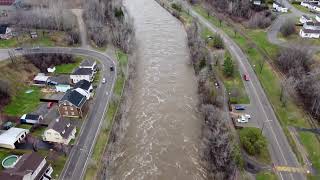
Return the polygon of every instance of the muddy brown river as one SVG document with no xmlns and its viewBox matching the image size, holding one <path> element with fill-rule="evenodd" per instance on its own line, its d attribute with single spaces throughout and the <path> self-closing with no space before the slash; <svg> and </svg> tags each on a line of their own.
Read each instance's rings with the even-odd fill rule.
<svg viewBox="0 0 320 180">
<path fill-rule="evenodd" d="M 120 145 L 117 152 L 115 161 L 107 167 L 108 174 L 107 179 L 116 180 L 191 180 L 205 179 L 205 172 L 200 164 L 200 147 L 201 120 L 199 114 L 196 110 L 197 102 L 197 87 L 196 78 L 189 59 L 185 30 L 182 24 L 153 0 L 125 0 L 124 3 L 129 13 L 133 18 L 136 31 L 138 57 L 137 68 L 137 76 L 134 82 L 133 103 L 128 116 L 128 124 L 124 136 L 120 141 Z"/>
</svg>

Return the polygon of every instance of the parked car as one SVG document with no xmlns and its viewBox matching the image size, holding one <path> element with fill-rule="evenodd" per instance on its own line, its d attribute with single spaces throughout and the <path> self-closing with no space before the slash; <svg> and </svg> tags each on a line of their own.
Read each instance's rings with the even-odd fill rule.
<svg viewBox="0 0 320 180">
<path fill-rule="evenodd" d="M 237 110 L 245 110 L 246 109 L 245 106 L 240 105 L 236 105 L 235 108 Z"/>
<path fill-rule="evenodd" d="M 249 81 L 249 77 L 248 74 L 244 74 L 243 77 L 245 81 Z"/>
<path fill-rule="evenodd" d="M 102 80 L 103 85 L 105 82 L 106 84 L 106 79 L 104 77 Z"/>
<path fill-rule="evenodd" d="M 22 47 L 18 47 L 14 49 L 17 51 L 19 51 L 23 49 Z"/>
<path fill-rule="evenodd" d="M 243 115 L 241 115 L 241 117 L 237 119 L 237 122 L 240 123 L 248 123 L 248 118 L 247 118 Z"/>
</svg>

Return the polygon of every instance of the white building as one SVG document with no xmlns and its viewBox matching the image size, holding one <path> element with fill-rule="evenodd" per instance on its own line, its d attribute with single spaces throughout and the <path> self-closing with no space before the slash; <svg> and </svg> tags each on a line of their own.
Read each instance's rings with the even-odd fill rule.
<svg viewBox="0 0 320 180">
<path fill-rule="evenodd" d="M 70 76 L 70 80 L 71 79 L 73 83 L 76 83 L 80 81 L 81 80 L 86 80 L 90 82 L 92 82 L 94 78 L 94 71 L 92 69 L 88 68 L 80 68 L 76 69 Z"/>
<path fill-rule="evenodd" d="M 56 120 L 51 122 L 48 127 L 44 132 L 43 136 L 43 140 L 45 141 L 64 144 L 69 144 L 70 141 L 75 138 L 76 129 L 75 126 L 71 125 L 70 121 L 66 119 L 56 119 Z"/>
<path fill-rule="evenodd" d="M 277 10 L 279 12 L 285 13 L 288 12 L 288 8 L 284 7 L 284 6 L 277 2 L 273 2 L 273 8 Z"/>
<path fill-rule="evenodd" d="M 13 168 L 9 168 L 1 171 L 0 174 L 0 179 L 3 180 L 48 180 L 52 179 L 51 176 L 53 169 L 50 164 L 45 160 L 47 159 L 34 152 L 31 153 L 22 155 L 23 156 L 19 157 L 16 163 Z"/>
<path fill-rule="evenodd" d="M 20 122 L 23 123 L 34 124 L 38 124 L 43 120 L 43 116 L 42 115 L 30 114 L 25 114 L 20 118 Z"/>
<path fill-rule="evenodd" d="M 47 68 L 47 72 L 50 73 L 54 73 L 56 71 L 56 67 L 54 66 L 55 67 L 51 67 Z"/>
<path fill-rule="evenodd" d="M 46 75 L 42 73 L 38 73 L 34 78 L 33 81 L 35 86 L 36 85 L 41 86 L 45 86 L 49 78 L 49 76 L 46 76 Z"/>
<path fill-rule="evenodd" d="M 87 68 L 93 70 L 95 73 L 97 70 L 97 65 L 96 61 L 90 60 L 86 59 L 88 60 L 84 60 L 79 66 L 79 68 Z"/>
<path fill-rule="evenodd" d="M 299 35 L 303 38 L 317 38 L 317 40 L 320 36 L 320 30 L 308 29 L 302 28 L 299 33 Z"/>
<path fill-rule="evenodd" d="M 75 86 L 75 90 L 84 96 L 86 96 L 87 100 L 90 99 L 90 98 L 93 94 L 93 88 L 92 84 L 89 81 L 83 80 L 79 81 Z"/>
<path fill-rule="evenodd" d="M 309 17 L 305 15 L 302 15 L 299 20 L 301 24 L 302 23 L 303 24 L 307 22 L 312 22 L 312 19 Z"/>
<path fill-rule="evenodd" d="M 0 39 L 10 39 L 12 36 L 12 29 L 10 28 L 6 25 L 0 25 Z"/>
<path fill-rule="evenodd" d="M 306 22 L 305 24 L 304 22 L 303 28 L 305 29 L 316 30 L 320 30 L 320 22 Z"/>
<path fill-rule="evenodd" d="M 29 130 L 20 128 L 15 128 L 13 127 L 3 132 L 0 132 L 0 147 L 11 149 L 15 149 L 15 143 L 20 143 L 26 136 L 29 132 Z"/>
</svg>

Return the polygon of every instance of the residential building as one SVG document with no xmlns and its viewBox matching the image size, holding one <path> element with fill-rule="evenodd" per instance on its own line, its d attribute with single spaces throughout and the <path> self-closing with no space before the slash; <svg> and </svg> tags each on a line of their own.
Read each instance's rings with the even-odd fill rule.
<svg viewBox="0 0 320 180">
<path fill-rule="evenodd" d="M 57 76 L 53 76 L 48 78 L 47 83 L 47 84 L 51 86 L 55 86 L 56 93 L 57 92 L 65 92 L 70 89 L 71 89 L 70 82 L 70 76 L 68 75 L 59 75 Z"/>
<path fill-rule="evenodd" d="M 0 147 L 11 149 L 15 149 L 15 145 L 16 143 L 20 143 L 26 136 L 29 132 L 29 130 L 25 129 L 12 127 L 12 128 L 9 129 L 3 132 L 0 132 Z"/>
<path fill-rule="evenodd" d="M 33 81 L 35 86 L 36 85 L 40 86 L 44 86 L 46 85 L 49 78 L 49 76 L 46 76 L 46 75 L 42 73 L 38 73 L 34 78 Z"/>
<path fill-rule="evenodd" d="M 77 91 L 73 89 L 72 90 L 68 90 L 59 102 L 59 112 L 62 117 L 71 117 L 78 118 L 82 117 L 83 113 L 83 109 L 87 99 L 86 96 L 83 95 Z"/>
<path fill-rule="evenodd" d="M 43 121 L 43 117 L 42 115 L 30 114 L 25 114 L 20 118 L 20 122 L 23 123 L 33 124 L 37 124 L 41 123 L 42 119 Z"/>
<path fill-rule="evenodd" d="M 8 25 L 0 25 L 0 39 L 8 39 L 12 38 L 12 32 L 11 28 L 8 27 Z"/>
<path fill-rule="evenodd" d="M 288 8 L 285 7 L 281 4 L 275 1 L 274 3 L 273 1 L 273 8 L 277 10 L 279 12 L 283 12 L 284 13 L 288 12 Z"/>
<path fill-rule="evenodd" d="M 80 65 L 79 68 L 87 68 L 93 70 L 95 73 L 97 70 L 97 65 L 96 61 L 92 60 L 89 60 L 88 59 L 84 60 Z"/>
<path fill-rule="evenodd" d="M 54 73 L 56 69 L 56 67 L 54 66 L 47 68 L 47 72 L 50 73 Z"/>
<path fill-rule="evenodd" d="M 69 144 L 70 141 L 75 138 L 76 129 L 74 125 L 72 125 L 70 121 L 66 119 L 57 119 L 53 121 L 52 120 L 48 127 L 44 132 L 43 136 L 43 140 L 45 141 L 57 143 L 66 144 L 66 145 Z"/>
<path fill-rule="evenodd" d="M 53 169 L 46 159 L 37 153 L 36 152 L 32 152 L 32 153 L 25 154 L 18 158 L 18 159 L 14 167 L 3 170 L 0 173 L 0 179 L 3 180 L 48 180 L 52 179 L 51 176 Z"/>
<path fill-rule="evenodd" d="M 312 19 L 309 17 L 305 15 L 302 15 L 299 20 L 301 24 L 302 23 L 303 24 L 307 22 L 312 22 Z"/>
<path fill-rule="evenodd" d="M 92 82 L 94 78 L 94 71 L 92 69 L 88 68 L 78 68 L 70 75 L 70 79 L 71 79 L 73 83 L 76 83 L 80 81 L 81 80 L 86 80 L 90 82 Z"/>
<path fill-rule="evenodd" d="M 55 91 L 58 92 L 63 92 L 64 93 L 71 89 L 72 87 L 69 85 L 57 84 L 59 85 L 55 85 Z"/>
<path fill-rule="evenodd" d="M 38 37 L 37 32 L 30 32 L 30 36 L 33 40 L 33 38 L 37 38 Z"/>
<path fill-rule="evenodd" d="M 320 22 L 306 22 L 305 24 L 304 22 L 303 28 L 305 29 L 316 30 L 320 30 Z"/>
<path fill-rule="evenodd" d="M 83 95 L 87 97 L 87 99 L 91 99 L 90 98 L 92 95 L 93 91 L 93 87 L 91 83 L 89 81 L 85 80 L 80 80 L 77 84 L 76 82 L 75 89 L 75 90 L 82 94 Z"/>
<path fill-rule="evenodd" d="M 0 0 L 0 5 L 3 6 L 8 6 L 12 5 L 15 1 L 16 0 Z"/>
<path fill-rule="evenodd" d="M 299 33 L 299 35 L 303 38 L 319 38 L 320 36 L 320 30 L 310 29 L 308 29 L 302 28 Z"/>
</svg>

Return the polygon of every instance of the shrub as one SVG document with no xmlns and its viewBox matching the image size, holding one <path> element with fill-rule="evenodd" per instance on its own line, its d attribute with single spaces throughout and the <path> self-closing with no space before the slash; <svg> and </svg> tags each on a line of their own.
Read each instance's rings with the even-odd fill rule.
<svg viewBox="0 0 320 180">
<path fill-rule="evenodd" d="M 257 128 L 245 128 L 241 130 L 240 131 L 240 141 L 242 145 L 242 146 L 248 154 L 253 155 L 259 155 L 262 151 L 263 149 L 267 148 L 267 144 L 266 139 L 261 133 L 261 130 Z"/>
<path fill-rule="evenodd" d="M 224 44 L 223 40 L 219 34 L 215 34 L 213 38 L 213 46 L 218 49 L 223 49 L 224 48 Z"/>
<path fill-rule="evenodd" d="M 295 33 L 296 30 L 294 21 L 292 20 L 290 20 L 288 21 L 281 26 L 280 29 L 281 34 L 285 37 L 287 37 Z"/>
<path fill-rule="evenodd" d="M 223 70 L 225 75 L 229 77 L 232 76 L 233 76 L 234 70 L 234 65 L 232 60 L 230 56 L 226 56 L 225 60 L 224 61 L 224 65 L 223 63 L 224 68 Z"/>
<path fill-rule="evenodd" d="M 182 11 L 182 7 L 181 4 L 176 3 L 172 3 L 171 6 L 172 8 L 180 12 Z"/>
</svg>

